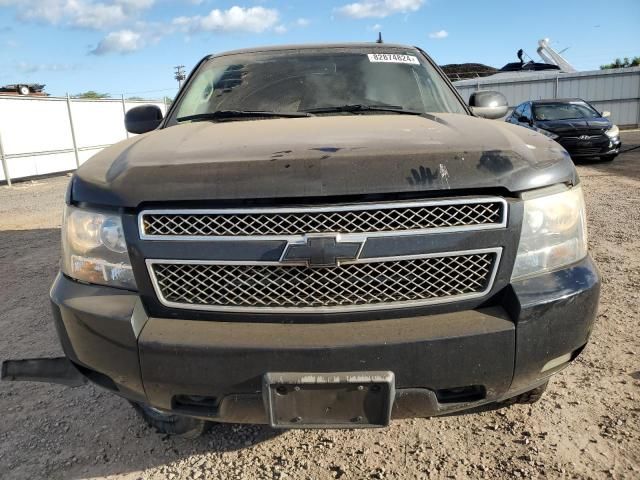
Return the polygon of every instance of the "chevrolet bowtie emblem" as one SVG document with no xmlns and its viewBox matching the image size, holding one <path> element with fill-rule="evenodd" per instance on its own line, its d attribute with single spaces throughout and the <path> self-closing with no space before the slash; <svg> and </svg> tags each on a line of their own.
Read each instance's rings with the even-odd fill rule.
<svg viewBox="0 0 640 480">
<path fill-rule="evenodd" d="M 339 237 L 335 235 L 329 236 L 315 236 L 307 237 L 305 243 L 289 243 L 286 248 L 281 258 L 281 262 L 304 262 L 310 267 L 334 267 L 339 265 L 341 261 L 357 260 L 363 242 L 342 242 L 338 241 Z"/>
</svg>

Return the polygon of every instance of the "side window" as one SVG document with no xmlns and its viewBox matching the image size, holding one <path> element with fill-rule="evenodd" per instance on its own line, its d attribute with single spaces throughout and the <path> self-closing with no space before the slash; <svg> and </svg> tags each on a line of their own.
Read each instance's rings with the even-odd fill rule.
<svg viewBox="0 0 640 480">
<path fill-rule="evenodd" d="M 525 103 L 523 111 L 522 116 L 526 117 L 527 119 L 531 119 L 532 117 L 531 103 Z"/>
<path fill-rule="evenodd" d="M 522 112 L 525 104 L 519 104 L 515 109 L 512 114 L 512 118 L 516 120 L 522 115 Z"/>
</svg>

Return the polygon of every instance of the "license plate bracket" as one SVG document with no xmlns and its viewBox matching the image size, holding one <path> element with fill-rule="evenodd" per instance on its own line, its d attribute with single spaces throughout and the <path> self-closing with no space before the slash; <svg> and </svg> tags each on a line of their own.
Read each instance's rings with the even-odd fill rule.
<svg viewBox="0 0 640 480">
<path fill-rule="evenodd" d="M 268 373 L 263 376 L 263 395 L 270 425 L 275 428 L 371 428 L 388 426 L 395 395 L 395 381 L 393 372 L 385 371 L 369 372 L 305 373 L 298 372 Z"/>
</svg>

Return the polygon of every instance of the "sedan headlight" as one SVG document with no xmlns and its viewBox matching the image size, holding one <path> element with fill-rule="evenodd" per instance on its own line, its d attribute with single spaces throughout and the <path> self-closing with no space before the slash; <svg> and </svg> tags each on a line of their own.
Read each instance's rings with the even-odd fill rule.
<svg viewBox="0 0 640 480">
<path fill-rule="evenodd" d="M 137 290 L 128 253 L 120 216 L 112 213 L 96 211 L 69 206 L 65 209 L 62 231 L 62 271 L 70 277 L 80 281 L 134 290 Z"/>
<path fill-rule="evenodd" d="M 579 186 L 557 193 L 552 193 L 540 196 L 542 192 L 532 193 L 523 196 L 524 202 L 524 211 L 521 235 L 516 259 L 512 275 L 512 280 L 560 268 L 578 261 L 587 256 L 587 237 L 585 207 L 582 190 Z"/>
<path fill-rule="evenodd" d="M 614 138 L 619 136 L 619 129 L 617 125 L 613 125 L 612 127 L 605 131 L 605 134 L 610 138 Z"/>
<path fill-rule="evenodd" d="M 532 127 L 534 130 L 552 139 L 552 140 L 556 140 L 560 136 L 550 131 L 540 128 L 536 127 Z"/>
</svg>

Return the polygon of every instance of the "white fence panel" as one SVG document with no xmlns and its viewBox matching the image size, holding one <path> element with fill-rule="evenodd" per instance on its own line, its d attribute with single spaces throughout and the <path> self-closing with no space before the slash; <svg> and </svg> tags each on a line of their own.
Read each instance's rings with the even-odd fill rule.
<svg viewBox="0 0 640 480">
<path fill-rule="evenodd" d="M 0 131 L 2 138 L 4 155 L 11 155 L 42 151 L 53 151 L 72 148 L 72 142 L 70 126 L 68 118 L 66 101 L 42 101 L 30 99 L 24 100 L 10 98 L 6 99 L 0 98 Z"/>
<path fill-rule="evenodd" d="M 53 153 L 37 156 L 33 155 L 8 159 L 9 170 L 11 178 L 15 178 L 44 175 L 72 170 L 76 168 L 75 156 L 73 152 L 61 152 L 59 153 Z"/>
<path fill-rule="evenodd" d="M 166 115 L 166 107 L 163 102 L 127 101 L 113 99 L 97 100 L 37 97 L 0 96 L 0 159 L 3 163 L 3 167 L 0 171 L 0 181 L 6 181 L 5 168 L 8 172 L 9 180 L 74 170 L 76 166 L 76 150 L 78 163 L 83 163 L 105 147 L 132 136 L 124 128 L 124 112 L 140 104 L 156 104 Z"/>
<path fill-rule="evenodd" d="M 76 139 L 78 148 L 83 148 L 92 146 L 111 145 L 127 137 L 123 119 L 124 115 L 122 102 L 109 102 L 109 103 L 90 101 L 71 101 L 71 109 Z"/>
</svg>

